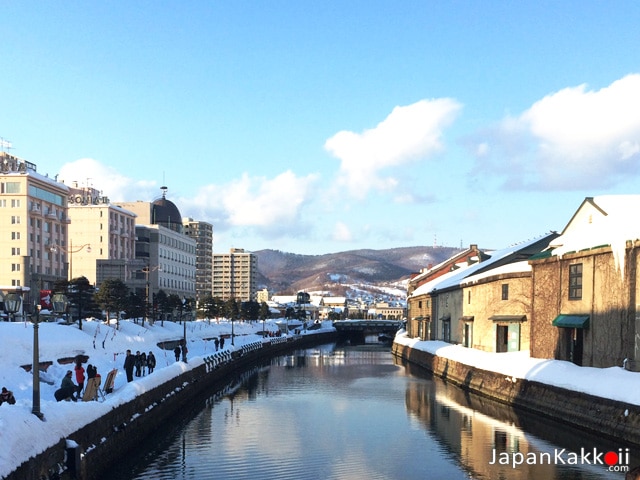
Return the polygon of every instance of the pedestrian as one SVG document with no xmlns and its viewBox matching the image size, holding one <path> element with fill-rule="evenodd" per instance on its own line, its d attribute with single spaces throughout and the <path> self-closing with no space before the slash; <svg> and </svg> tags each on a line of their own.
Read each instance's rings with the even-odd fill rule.
<svg viewBox="0 0 640 480">
<path fill-rule="evenodd" d="M 141 372 L 142 362 L 140 351 L 137 351 L 135 357 L 135 374 L 136 378 L 141 376 Z"/>
<path fill-rule="evenodd" d="M 95 377 L 97 373 L 97 368 L 92 365 L 93 364 L 88 364 L 86 371 L 87 373 L 87 378 L 90 379 Z"/>
<path fill-rule="evenodd" d="M 2 387 L 2 391 L 0 394 L 0 405 L 5 402 L 10 404 L 11 405 L 15 404 L 16 400 L 12 391 L 9 391 L 6 387 Z"/>
<path fill-rule="evenodd" d="M 76 402 L 77 400 L 76 396 L 74 395 L 77 391 L 77 386 L 73 382 L 72 375 L 72 371 L 68 370 L 62 380 L 61 384 L 61 388 L 54 392 L 54 397 L 58 402 L 62 400 L 70 399 Z"/>
<path fill-rule="evenodd" d="M 216 336 L 214 340 L 215 347 L 215 351 L 217 352 L 219 347 L 219 340 Z"/>
<path fill-rule="evenodd" d="M 176 346 L 174 349 L 174 351 L 176 362 L 180 360 L 180 358 L 181 350 L 180 345 L 176 345 Z"/>
<path fill-rule="evenodd" d="M 187 363 L 187 357 L 188 349 L 185 341 L 183 339 L 181 348 L 182 352 L 182 361 L 186 363 Z"/>
<path fill-rule="evenodd" d="M 84 387 L 85 375 L 85 369 L 83 368 L 81 359 L 77 357 L 75 368 L 74 367 L 75 373 L 76 381 L 78 385 L 77 388 L 77 393 L 79 397 Z"/>
<path fill-rule="evenodd" d="M 221 350 L 224 349 L 224 345 L 225 341 L 224 337 L 220 337 L 220 348 Z"/>
<path fill-rule="evenodd" d="M 145 351 L 140 354 L 140 361 L 142 369 L 142 375 L 144 376 L 146 375 L 147 363 L 147 359 Z"/>
<path fill-rule="evenodd" d="M 150 351 L 147 357 L 147 361 L 148 371 L 149 374 L 153 373 L 154 369 L 156 365 L 156 360 L 154 355 L 152 351 Z"/>
<path fill-rule="evenodd" d="M 133 381 L 133 372 L 135 364 L 135 357 L 131 354 L 131 350 L 127 350 L 124 364 L 124 368 L 126 372 L 127 382 L 129 382 Z"/>
</svg>

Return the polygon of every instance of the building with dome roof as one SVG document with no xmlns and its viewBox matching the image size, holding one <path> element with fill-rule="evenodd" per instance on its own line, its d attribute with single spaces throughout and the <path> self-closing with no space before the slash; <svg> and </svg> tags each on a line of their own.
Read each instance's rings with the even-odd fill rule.
<svg viewBox="0 0 640 480">
<path fill-rule="evenodd" d="M 118 203 L 119 206 L 136 214 L 136 232 L 135 263 L 132 267 L 132 279 L 126 283 L 138 293 L 151 301 L 155 293 L 162 289 L 167 295 L 175 294 L 182 298 L 192 299 L 196 297 L 196 240 L 183 233 L 182 215 L 176 205 L 166 198 L 167 188 L 162 186 L 162 196 L 152 202 L 139 201 Z"/>
<path fill-rule="evenodd" d="M 160 225 L 176 232 L 182 233 L 182 218 L 178 209 L 174 203 L 166 199 L 166 187 L 163 187 L 163 192 L 162 197 L 151 203 L 151 224 Z"/>
</svg>

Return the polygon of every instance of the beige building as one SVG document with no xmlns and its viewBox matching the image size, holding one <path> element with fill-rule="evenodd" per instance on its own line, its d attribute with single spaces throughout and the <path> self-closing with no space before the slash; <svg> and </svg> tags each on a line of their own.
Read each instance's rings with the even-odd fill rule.
<svg viewBox="0 0 640 480">
<path fill-rule="evenodd" d="M 256 296 L 256 301 L 259 303 L 265 303 L 269 301 L 270 300 L 269 296 L 269 292 L 268 289 L 264 288 L 261 290 L 257 291 Z"/>
<path fill-rule="evenodd" d="M 513 351 L 529 348 L 529 323 L 531 299 L 531 272 L 517 273 L 527 269 L 521 263 L 545 249 L 558 234 L 553 232 L 500 250 L 485 253 L 485 260 L 471 265 L 465 262 L 456 264 L 456 268 L 416 288 L 407 301 L 412 304 L 411 314 L 417 328 L 411 334 L 423 339 L 439 340 L 471 346 L 476 344 L 485 349 L 493 351 Z M 490 347 L 495 339 L 495 350 Z M 480 322 L 476 325 L 476 314 Z"/>
<path fill-rule="evenodd" d="M 532 298 L 531 267 L 527 261 L 521 261 L 502 266 L 481 274 L 469 276 L 460 283 L 463 290 L 462 316 L 458 325 L 459 331 L 455 337 L 460 338 L 463 346 L 494 352 L 529 350 Z"/>
<path fill-rule="evenodd" d="M 571 361 L 577 365 L 602 368 L 625 365 L 628 369 L 640 370 L 640 282 L 637 275 L 640 270 L 640 226 L 634 214 L 640 207 L 640 195 L 605 195 L 585 198 L 558 238 L 554 240 L 547 251 L 531 259 L 533 278 L 531 342 L 531 357 Z"/>
<path fill-rule="evenodd" d="M 233 248 L 226 254 L 213 254 L 213 283 L 212 296 L 225 300 L 233 298 L 245 301 L 256 300 L 256 292 L 257 258 L 253 253 L 247 252 L 243 249 L 237 248 Z"/>
<path fill-rule="evenodd" d="M 437 265 L 428 267 L 413 275 L 408 284 L 407 291 L 407 330 L 409 335 L 425 339 L 431 339 L 432 302 L 430 293 L 439 281 L 437 279 L 445 275 L 451 275 L 456 271 L 465 268 L 489 258 L 487 254 L 478 249 L 477 244 L 471 244 L 469 248 L 461 251 Z"/>
<path fill-rule="evenodd" d="M 136 219 L 135 214 L 116 205 L 111 204 L 107 196 L 102 196 L 98 190 L 88 187 L 79 189 L 75 183 L 69 190 L 68 202 L 70 223 L 69 228 L 69 242 L 66 248 L 69 260 L 69 279 L 85 276 L 91 284 L 96 284 L 98 278 L 96 265 L 98 260 L 119 260 L 125 265 L 131 264 L 135 258 L 135 227 Z"/>
<path fill-rule="evenodd" d="M 377 302 L 373 307 L 368 309 L 367 318 L 378 318 L 388 320 L 402 320 L 406 315 L 406 311 L 404 307 L 400 306 L 393 306 L 386 302 Z"/>
<path fill-rule="evenodd" d="M 29 287 L 31 294 L 24 297 L 25 304 L 31 305 L 38 297 L 37 291 L 49 291 L 57 280 L 66 279 L 69 260 L 64 250 L 69 246 L 69 222 L 67 202 L 68 188 L 54 179 L 38 173 L 34 164 L 4 152 L 0 152 L 0 223 L 2 230 L 0 237 L 0 284 L 14 287 Z M 45 301 L 44 308 L 50 307 Z"/>
</svg>

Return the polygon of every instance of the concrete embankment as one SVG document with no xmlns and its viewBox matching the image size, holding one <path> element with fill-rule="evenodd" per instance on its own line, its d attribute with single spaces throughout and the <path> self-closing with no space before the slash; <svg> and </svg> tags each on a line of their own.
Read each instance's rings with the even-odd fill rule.
<svg viewBox="0 0 640 480">
<path fill-rule="evenodd" d="M 499 373 L 483 370 L 403 345 L 394 342 L 392 349 L 393 354 L 402 359 L 425 368 L 441 378 L 466 390 L 521 409 L 603 435 L 611 439 L 621 441 L 626 446 L 630 444 L 640 445 L 640 406 L 629 404 L 523 379 L 511 378 Z"/>
<path fill-rule="evenodd" d="M 104 472 L 143 440 L 159 429 L 177 413 L 189 408 L 190 402 L 205 392 L 215 392 L 217 387 L 222 387 L 237 372 L 255 363 L 293 350 L 337 340 L 337 333 L 327 332 L 290 338 L 283 337 L 270 342 L 255 342 L 231 353 L 227 351 L 206 358 L 204 364 L 168 381 L 124 404 L 116 407 L 107 414 L 77 431 L 21 465 L 3 480 L 25 480 L 64 479 L 97 480 L 103 476 Z"/>
</svg>

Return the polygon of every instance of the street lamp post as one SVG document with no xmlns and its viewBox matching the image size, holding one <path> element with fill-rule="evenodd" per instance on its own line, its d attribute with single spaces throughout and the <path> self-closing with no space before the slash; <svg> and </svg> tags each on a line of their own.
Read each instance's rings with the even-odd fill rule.
<svg viewBox="0 0 640 480">
<path fill-rule="evenodd" d="M 40 406 L 40 380 L 39 343 L 39 327 L 41 306 L 38 301 L 35 305 L 35 322 L 33 322 L 34 331 L 33 346 L 33 360 L 32 364 L 33 380 L 32 413 L 42 420 L 45 418 L 41 411 Z M 53 294 L 52 301 L 54 313 L 62 313 L 66 311 L 68 301 L 66 295 L 57 293 L 59 294 Z"/>
<path fill-rule="evenodd" d="M 32 413 L 42 420 L 45 419 L 40 409 L 40 390 L 39 367 L 39 339 L 38 335 L 41 304 L 38 302 L 34 304 L 36 317 L 33 323 L 34 334 L 33 339 L 33 359 L 32 363 L 33 379 L 32 406 Z"/>
<path fill-rule="evenodd" d="M 60 245 L 55 244 L 50 247 L 50 252 L 57 252 L 58 249 L 69 255 L 69 264 L 68 281 L 73 280 L 72 265 L 73 254 L 81 251 L 86 248 L 86 253 L 91 253 L 91 245 L 88 243 L 78 247 L 75 249 L 73 248 L 73 244 L 71 241 L 69 249 L 64 248 Z"/>
<path fill-rule="evenodd" d="M 236 311 L 232 310 L 231 315 L 231 327 L 232 325 L 231 334 L 231 343 L 233 347 L 235 345 L 234 341 L 235 337 L 234 330 L 235 312 Z"/>
<path fill-rule="evenodd" d="M 145 275 L 145 316 L 147 316 L 147 321 L 152 326 L 153 322 L 149 320 L 147 315 L 149 307 L 152 303 L 149 298 L 150 290 L 149 273 L 153 271 L 162 271 L 162 265 L 158 265 L 153 267 L 147 266 L 143 267 L 141 270 Z M 144 318 L 143 320 L 142 326 L 144 326 Z"/>
<path fill-rule="evenodd" d="M 184 318 L 183 317 L 184 311 L 186 304 L 187 301 L 185 297 L 183 297 L 182 300 L 181 314 L 181 318 L 183 325 L 183 340 L 182 357 L 182 361 L 186 363 L 187 361 L 187 335 L 186 322 Z"/>
</svg>

